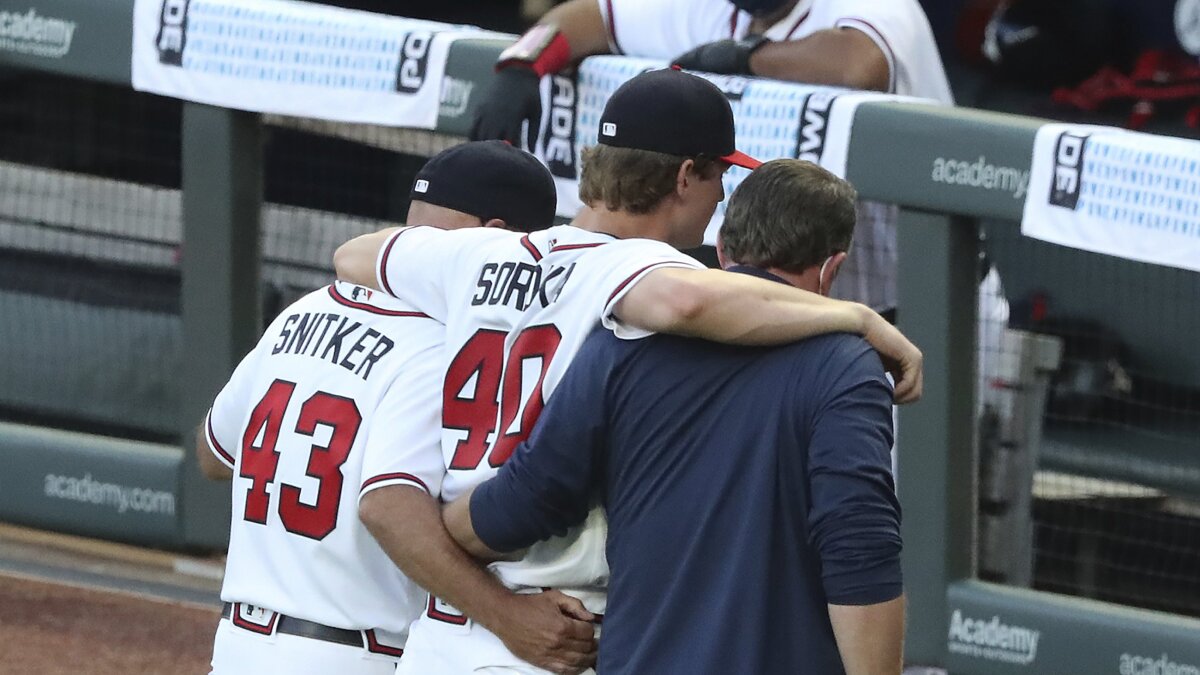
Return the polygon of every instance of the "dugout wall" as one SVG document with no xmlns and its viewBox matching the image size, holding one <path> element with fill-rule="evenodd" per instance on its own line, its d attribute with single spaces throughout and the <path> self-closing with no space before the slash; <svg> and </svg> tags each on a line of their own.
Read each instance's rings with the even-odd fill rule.
<svg viewBox="0 0 1200 675">
<path fill-rule="evenodd" d="M 846 148 L 846 174 L 864 197 L 900 205 L 900 326 L 926 354 L 926 395 L 921 404 L 900 411 L 898 485 L 904 510 L 905 569 L 909 611 L 908 663 L 942 666 L 961 673 L 1087 673 L 1200 672 L 1200 620 L 981 581 L 977 578 L 976 295 L 980 231 L 1013 231 L 1028 197 L 980 180 L 946 180 L 946 160 L 1010 169 L 1027 178 L 1035 163 L 1035 138 L 1045 121 L 973 110 L 893 102 L 864 102 L 855 109 Z M 180 131 L 182 166 L 178 204 L 181 282 L 179 320 L 150 333 L 164 336 L 179 354 L 177 409 L 154 423 L 176 428 L 182 445 L 141 443 L 14 424 L 0 425 L 0 451 L 9 467 L 0 479 L 0 517 L 37 526 L 160 546 L 222 547 L 228 518 L 228 487 L 202 481 L 190 456 L 191 432 L 212 396 L 257 336 L 261 321 L 264 247 L 269 248 L 273 207 L 264 208 L 262 143 L 268 126 L 321 126 L 324 121 L 284 118 L 184 102 Z M 6 31 L 0 38 L 0 65 L 130 86 L 133 0 L 0 0 Z M 1179 387 L 1200 382 L 1200 355 L 1190 346 L 1200 330 L 1200 273 L 1104 257 L 1105 272 L 1069 302 L 1087 312 L 1100 313 Z M 1142 462 L 1123 461 L 1131 442 L 1080 441 L 1077 433 L 1045 438 L 1041 445 L 1042 466 L 1146 484 L 1173 494 L 1200 494 L 1200 452 L 1194 436 L 1164 428 Z M 449 51 L 435 136 L 465 136 L 476 98 L 506 40 L 490 38 L 457 41 Z M 1094 264 L 1099 255 L 1071 250 L 1045 267 L 1018 251 L 1003 261 L 1011 278 L 1070 288 L 1080 262 Z M 1104 284 L 1133 284 L 1148 298 L 1170 288 L 1175 312 L 1167 331 L 1153 302 L 1105 302 Z M 121 340 L 117 334 L 83 336 L 105 346 Z M 8 323 L 25 306 L 15 305 L 0 320 Z M 340 127 L 337 133 L 354 135 L 355 127 Z"/>
</svg>

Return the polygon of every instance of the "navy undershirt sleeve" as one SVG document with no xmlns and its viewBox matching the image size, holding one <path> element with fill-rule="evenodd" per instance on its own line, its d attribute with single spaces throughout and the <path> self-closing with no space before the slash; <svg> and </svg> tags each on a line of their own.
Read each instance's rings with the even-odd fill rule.
<svg viewBox="0 0 1200 675">
<path fill-rule="evenodd" d="M 815 415 L 810 446 L 808 476 L 812 506 L 809 515 L 810 541 L 822 560 L 822 577 L 828 603 L 846 605 L 867 605 L 891 600 L 902 595 L 900 513 L 891 470 L 890 449 L 893 441 L 891 391 L 877 355 L 862 343 L 854 346 L 847 355 L 850 364 L 832 380 L 825 405 Z"/>
<path fill-rule="evenodd" d="M 523 548 L 548 537 L 564 535 L 569 527 L 582 523 L 594 502 L 605 439 L 604 383 L 606 379 L 603 335 L 593 334 L 583 346 L 554 392 L 529 438 L 521 444 L 496 475 L 476 488 L 471 498 L 470 508 L 473 527 L 482 542 L 495 551 L 505 552 Z"/>
</svg>

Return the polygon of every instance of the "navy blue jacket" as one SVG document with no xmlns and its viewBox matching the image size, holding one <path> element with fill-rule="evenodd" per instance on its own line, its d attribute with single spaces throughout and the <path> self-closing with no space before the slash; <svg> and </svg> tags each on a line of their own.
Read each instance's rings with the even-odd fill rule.
<svg viewBox="0 0 1200 675">
<path fill-rule="evenodd" d="M 607 552 L 611 575 L 598 664 L 600 674 L 690 673 L 827 674 L 843 672 L 826 604 L 870 605 L 900 596 L 900 516 L 891 473 L 891 388 L 877 354 L 859 336 L 833 334 L 778 348 L 744 348 L 664 335 L 622 342 L 604 329 L 591 334 L 549 402 L 533 433 L 495 477 L 477 488 L 471 500 L 471 517 L 480 540 L 497 551 L 515 550 L 580 523 L 597 498 L 605 505 L 610 525 Z"/>
</svg>

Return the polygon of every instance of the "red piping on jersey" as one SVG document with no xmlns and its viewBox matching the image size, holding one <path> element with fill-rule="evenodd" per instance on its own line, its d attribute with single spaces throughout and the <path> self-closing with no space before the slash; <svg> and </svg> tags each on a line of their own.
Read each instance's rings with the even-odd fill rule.
<svg viewBox="0 0 1200 675">
<path fill-rule="evenodd" d="M 551 252 L 580 249 L 601 246 L 610 242 L 595 242 L 597 243 L 579 244 L 566 244 L 552 247 Z"/>
<path fill-rule="evenodd" d="M 384 249 L 383 255 L 380 260 L 380 268 L 378 271 L 378 276 L 384 291 L 391 295 L 396 296 L 387 280 L 386 272 L 387 270 L 387 261 L 393 247 L 397 239 L 406 232 L 410 231 L 419 227 L 435 227 L 427 225 L 416 225 L 404 228 L 397 232 L 388 242 Z M 438 227 L 434 229 L 444 229 Z"/>
<path fill-rule="evenodd" d="M 731 13 L 730 22 L 730 38 L 735 40 L 736 29 L 739 10 L 735 7 Z"/>
<path fill-rule="evenodd" d="M 383 288 L 388 294 L 395 295 L 390 286 L 387 280 L 387 264 L 392 248 L 399 237 L 403 234 L 404 229 L 392 237 L 385 246 L 383 254 L 380 260 L 380 267 L 378 277 Z"/>
<path fill-rule="evenodd" d="M 617 54 L 623 54 L 623 51 L 620 46 L 617 37 L 615 26 L 615 17 L 613 11 L 613 4 L 612 0 L 606 0 L 608 12 L 608 28 L 612 41 L 612 42 Z"/>
<path fill-rule="evenodd" d="M 528 234 L 521 238 L 521 243 L 536 261 L 541 261 L 542 257 L 541 253 L 531 241 Z"/>
<path fill-rule="evenodd" d="M 346 298 L 339 293 L 334 285 L 330 285 L 328 289 L 330 296 L 338 303 L 342 305 L 367 312 L 386 316 L 401 317 L 430 318 L 428 315 L 420 312 L 412 311 L 390 310 L 373 306 L 369 304 L 355 301 Z"/>
<path fill-rule="evenodd" d="M 233 456 L 224 449 L 218 442 L 212 429 L 211 416 L 211 409 L 205 419 L 207 435 L 209 441 L 213 449 L 231 466 L 235 465 L 235 460 Z"/>
<path fill-rule="evenodd" d="M 803 13 L 789 31 L 784 39 L 787 40 L 791 40 L 793 35 L 802 23 L 807 20 L 811 12 L 811 8 Z"/>
<path fill-rule="evenodd" d="M 419 478 L 411 474 L 403 472 L 395 472 L 375 476 L 364 481 L 360 489 L 360 492 L 370 486 L 380 482 L 395 480 L 404 480 L 418 484 L 421 487 L 427 492 L 429 492 L 427 485 Z"/>
<path fill-rule="evenodd" d="M 885 35 L 880 31 L 870 22 L 858 17 L 845 17 L 836 24 L 840 27 L 842 22 L 846 21 L 854 23 L 859 23 L 870 29 L 884 46 L 889 64 L 889 93 L 895 93 L 897 76 L 896 72 L 898 63 L 896 59 L 895 53 Z"/>
<path fill-rule="evenodd" d="M 616 296 L 619 295 L 624 288 L 641 275 L 652 268 L 665 265 L 680 266 L 678 262 L 674 261 L 664 261 L 653 263 L 642 268 L 637 271 L 624 280 L 613 292 L 608 299 L 606 305 L 611 303 Z"/>
<path fill-rule="evenodd" d="M 374 629 L 369 629 L 365 631 L 367 638 L 367 647 L 368 651 L 396 657 L 400 657 L 404 654 L 404 649 L 383 644 L 378 641 Z"/>
</svg>

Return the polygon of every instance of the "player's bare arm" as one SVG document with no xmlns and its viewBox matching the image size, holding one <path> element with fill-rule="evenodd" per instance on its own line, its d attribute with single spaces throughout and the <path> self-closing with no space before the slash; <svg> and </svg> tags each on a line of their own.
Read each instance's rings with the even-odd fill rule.
<svg viewBox="0 0 1200 675">
<path fill-rule="evenodd" d="M 514 654 L 529 662 L 556 673 L 578 673 L 594 664 L 596 652 L 591 615 L 578 600 L 554 591 L 529 595 L 515 595 L 456 545 L 443 525 L 439 506 L 429 494 L 415 487 L 389 486 L 374 490 L 363 496 L 359 508 L 360 519 L 392 560 L 408 576 L 431 593 L 449 603 L 497 635 Z"/>
<path fill-rule="evenodd" d="M 375 272 L 375 265 L 381 250 L 388 238 L 400 228 L 393 227 L 384 229 L 377 232 L 359 236 L 344 243 L 334 251 L 334 268 L 339 279 L 374 289 L 379 290 L 379 281 Z"/>
<path fill-rule="evenodd" d="M 828 609 L 837 644 L 847 675 L 899 675 L 902 671 L 903 640 L 905 620 L 905 597 L 901 596 L 892 600 L 881 603 L 858 606 L 829 604 Z"/>
<path fill-rule="evenodd" d="M 232 470 L 216 458 L 208 443 L 203 424 L 197 428 L 195 444 L 195 452 L 201 473 L 206 477 L 212 480 L 230 480 L 233 475 Z"/>
<path fill-rule="evenodd" d="M 782 344 L 830 332 L 848 332 L 862 335 L 880 354 L 885 364 L 896 379 L 894 397 L 899 404 L 919 400 L 922 390 L 923 354 L 892 325 L 864 305 L 836 300 L 780 284 L 715 270 L 664 268 L 647 273 L 614 307 L 616 315 L 624 323 L 656 332 L 684 335 L 733 344 L 756 345 Z"/>
<path fill-rule="evenodd" d="M 762 77 L 885 92 L 889 90 L 890 70 L 886 56 L 875 42 L 863 32 L 852 28 L 834 28 L 816 32 L 804 39 L 766 43 L 751 54 L 749 64 L 752 73 Z"/>
<path fill-rule="evenodd" d="M 774 79 L 879 91 L 889 91 L 891 73 L 886 56 L 876 43 L 863 32 L 852 28 L 834 28 L 819 31 L 799 40 L 771 41 L 757 35 L 740 39 L 724 39 L 700 45 L 673 59 L 673 63 L 689 70 L 734 75 L 753 75 Z"/>
<path fill-rule="evenodd" d="M 442 515 L 446 528 L 455 542 L 469 554 L 481 560 L 494 560 L 503 557 L 506 553 L 493 550 L 484 543 L 478 536 L 472 524 L 470 512 L 470 500 L 474 487 L 458 499 L 448 504 L 443 508 Z"/>
<path fill-rule="evenodd" d="M 592 55 L 609 53 L 608 32 L 598 2 L 594 0 L 570 0 L 553 8 L 538 21 L 539 25 L 555 26 L 564 35 L 570 48 L 570 57 L 572 61 Z"/>
</svg>

